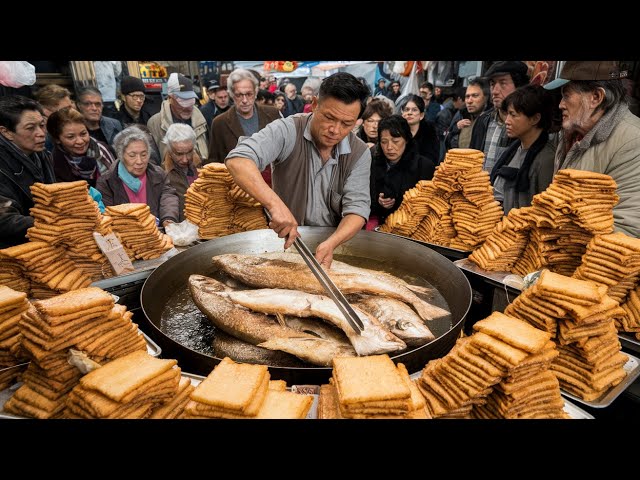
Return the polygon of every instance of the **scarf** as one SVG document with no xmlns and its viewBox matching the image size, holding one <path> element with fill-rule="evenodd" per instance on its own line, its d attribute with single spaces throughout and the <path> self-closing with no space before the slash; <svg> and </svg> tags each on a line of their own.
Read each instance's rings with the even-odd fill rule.
<svg viewBox="0 0 640 480">
<path fill-rule="evenodd" d="M 137 194 L 140 189 L 142 184 L 140 179 L 134 176 L 128 172 L 122 161 L 120 161 L 118 165 L 118 175 L 125 185 Z"/>
<path fill-rule="evenodd" d="M 516 179 L 516 190 L 520 192 L 525 192 L 529 190 L 529 171 L 532 164 L 537 155 L 541 152 L 547 143 L 549 137 L 547 131 L 542 131 L 538 138 L 532 144 L 526 154 L 523 162 L 520 168 L 509 167 L 508 164 L 514 156 L 517 150 L 521 145 L 521 141 L 515 141 L 510 144 L 500 157 L 494 166 L 489 177 L 492 185 L 498 175 L 508 180 L 512 180 Z"/>
</svg>

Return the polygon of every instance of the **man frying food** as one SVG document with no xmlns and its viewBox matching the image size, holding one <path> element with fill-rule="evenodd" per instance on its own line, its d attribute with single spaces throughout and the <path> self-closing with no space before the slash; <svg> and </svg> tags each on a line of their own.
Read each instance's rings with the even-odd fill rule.
<svg viewBox="0 0 640 480">
<path fill-rule="evenodd" d="M 369 181 L 371 156 L 366 144 L 351 132 L 364 109 L 369 90 L 354 75 L 340 72 L 326 78 L 321 84 L 318 97 L 313 99 L 313 113 L 295 115 L 274 121 L 250 137 L 240 137 L 238 144 L 226 157 L 225 162 L 236 183 L 265 207 L 271 215 L 269 226 L 282 238 L 286 238 L 284 248 L 290 248 L 298 234 L 298 225 L 337 227 L 334 233 L 317 246 L 315 257 L 327 269 L 331 265 L 334 249 L 354 236 L 363 226 L 370 213 Z M 265 183 L 260 173 L 268 165 L 272 166 L 272 189 Z"/>
</svg>

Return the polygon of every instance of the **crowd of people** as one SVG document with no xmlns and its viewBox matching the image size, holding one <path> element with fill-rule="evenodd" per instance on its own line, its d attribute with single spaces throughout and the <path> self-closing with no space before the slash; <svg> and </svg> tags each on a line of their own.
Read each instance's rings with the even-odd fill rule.
<svg viewBox="0 0 640 480">
<path fill-rule="evenodd" d="M 484 170 L 489 174 L 496 198 L 505 211 L 529 205 L 534 195 L 546 189 L 559 168 L 576 168 L 610 174 L 617 183 L 620 200 L 614 210 L 615 228 L 635 237 L 640 235 L 640 161 L 640 119 L 630 112 L 618 62 L 566 62 L 558 78 L 544 86 L 530 84 L 525 63 L 516 61 L 494 62 L 482 77 L 471 78 L 466 86 L 438 92 L 430 82 L 421 83 L 417 94 L 402 94 L 400 82 L 381 78 L 373 89 L 349 73 L 337 73 L 316 84 L 305 84 L 299 93 L 293 82 L 276 85 L 275 78 L 258 76 L 246 69 L 233 70 L 223 85 L 215 79 L 205 84 L 207 101 L 200 106 L 190 78 L 174 72 L 167 82 L 167 96 L 154 116 L 145 109 L 145 86 L 138 77 L 124 76 L 119 85 L 120 107 L 107 115 L 105 98 L 97 87 L 85 87 L 74 94 L 59 85 L 46 85 L 35 92 L 34 99 L 20 96 L 0 97 L 0 248 L 21 243 L 33 221 L 28 212 L 33 205 L 29 185 L 86 179 L 93 195 L 107 206 L 131 202 L 148 204 L 160 227 L 184 220 L 184 195 L 201 165 L 211 162 L 225 162 L 236 182 L 270 211 L 270 225 L 290 246 L 300 224 L 338 227 L 316 253 L 319 260 L 330 266 L 333 249 L 366 226 L 372 228 L 400 206 L 404 193 L 421 180 L 429 180 L 449 148 L 471 148 L 484 152 Z"/>
</svg>

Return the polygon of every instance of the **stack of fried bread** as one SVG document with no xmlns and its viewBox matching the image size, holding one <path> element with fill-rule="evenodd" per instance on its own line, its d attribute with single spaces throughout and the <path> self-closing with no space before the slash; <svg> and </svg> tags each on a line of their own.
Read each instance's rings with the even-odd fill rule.
<svg viewBox="0 0 640 480">
<path fill-rule="evenodd" d="M 199 170 L 198 178 L 191 185 L 185 195 L 185 217 L 198 226 L 200 238 L 208 239 L 244 231 L 267 228 L 266 220 L 260 203 L 251 197 L 236 185 L 224 164 L 220 163 L 210 163 Z"/>
<path fill-rule="evenodd" d="M 543 267 L 564 275 L 571 275 L 580 264 L 587 245 L 594 235 L 607 234 L 613 232 L 613 206 L 617 203 L 616 184 L 609 175 L 565 168 L 556 174 L 552 183 L 545 191 L 534 196 L 531 206 L 512 210 L 487 238 L 484 244 L 470 255 L 469 259 L 485 270 L 501 270 L 524 275 Z"/>
<path fill-rule="evenodd" d="M 486 403 L 473 405 L 472 416 L 476 418 L 504 418 L 508 419 L 545 418 L 569 418 L 563 411 L 564 402 L 561 396 L 558 381 L 553 373 L 549 370 L 551 363 L 559 354 L 550 338 L 550 334 L 535 328 L 523 321 L 494 311 L 489 317 L 474 324 L 473 328 L 477 333 L 473 335 L 479 341 L 488 361 L 492 362 L 496 368 L 504 368 L 507 372 L 486 398 Z"/>
<path fill-rule="evenodd" d="M 280 384 L 273 384 L 273 390 L 270 386 L 270 375 L 266 365 L 260 365 L 237 363 L 226 356 L 214 369 L 196 388 L 191 394 L 191 400 L 187 405 L 185 411 L 185 418 L 218 418 L 271 419 L 304 419 L 312 405 L 314 399 L 310 396 L 298 394 L 282 390 Z"/>
<path fill-rule="evenodd" d="M 625 316 L 616 318 L 616 328 L 620 331 L 626 332 L 634 334 L 639 341 L 640 339 L 640 285 L 630 291 L 625 301 L 621 306 L 626 312 Z"/>
<path fill-rule="evenodd" d="M 153 419 L 170 419 L 183 418 L 184 414 L 184 410 L 190 398 L 191 393 L 193 392 L 195 388 L 190 379 L 186 377 L 181 377 L 177 390 L 174 396 L 163 403 L 152 409 L 151 413 L 148 418 Z"/>
<path fill-rule="evenodd" d="M 607 294 L 620 303 L 627 315 L 616 317 L 616 327 L 619 331 L 634 334 L 640 338 L 640 302 L 638 285 L 640 278 L 640 239 L 630 237 L 620 232 L 611 234 L 596 235 L 587 246 L 587 250 L 582 259 L 582 263 L 575 272 L 573 277 L 578 279 L 589 280 L 605 285 L 608 289 Z"/>
<path fill-rule="evenodd" d="M 113 231 L 117 233 L 128 256 L 132 259 L 140 259 L 145 260 L 157 258 L 174 246 L 170 236 L 162 233 L 157 228 L 155 216 L 151 212 L 148 204 L 132 203 L 106 207 L 106 212 L 111 218 Z"/>
<path fill-rule="evenodd" d="M 0 284 L 8 287 L 14 290 L 26 293 L 29 297 L 31 294 L 31 282 L 27 276 L 26 272 L 26 268 L 22 262 L 4 253 L 4 250 L 0 250 Z"/>
<path fill-rule="evenodd" d="M 179 390 L 181 369 L 177 365 L 177 361 L 172 359 L 160 359 L 152 357 L 145 352 L 134 352 L 104 365 L 90 372 L 80 379 L 80 383 L 70 392 L 66 400 L 65 418 L 139 419 L 149 417 L 153 409 L 175 399 Z"/>
<path fill-rule="evenodd" d="M 600 397 L 611 387 L 623 380 L 626 374 L 623 367 L 629 358 L 620 352 L 621 347 L 615 326 L 615 320 L 625 316 L 625 310 L 612 298 L 606 295 L 606 286 L 557 274 L 544 269 L 536 283 L 527 289 L 508 306 L 505 313 L 523 320 L 550 333 L 555 340 L 560 353 L 551 366 L 563 389 L 588 401 L 594 400 Z"/>
<path fill-rule="evenodd" d="M 0 285 L 0 391 L 11 385 L 22 373 L 26 369 L 26 365 L 18 366 L 25 363 L 25 359 L 21 357 L 19 346 L 19 341 L 20 337 L 18 325 L 22 313 L 26 311 L 30 305 L 27 299 L 26 293 L 17 291 L 5 286 Z"/>
<path fill-rule="evenodd" d="M 0 250 L 0 261 L 8 263 L 13 266 L 17 264 L 21 265 L 22 272 L 30 281 L 30 293 L 33 298 L 47 298 L 65 292 L 88 286 L 92 281 L 69 257 L 63 248 L 40 241 L 31 241 L 26 243 Z"/>
<path fill-rule="evenodd" d="M 500 204 L 495 201 L 488 174 L 482 168 L 484 156 L 481 151 L 469 149 L 451 149 L 447 153 L 443 162 L 437 167 L 432 182 L 421 181 L 412 189 L 406 191 L 399 208 L 387 218 L 380 231 L 407 236 L 418 240 L 466 250 L 475 248 L 489 235 L 503 214 Z"/>
<path fill-rule="evenodd" d="M 45 300 L 37 301 L 24 313 L 18 326 L 21 334 L 20 345 L 30 360 L 29 367 L 23 376 L 24 384 L 7 403 L 5 410 L 21 415 L 48 418 L 59 416 L 62 412 L 66 395 L 76 384 L 81 375 L 79 370 L 67 361 L 67 349 L 72 348 L 83 351 L 93 360 L 104 362 L 138 351 L 146 351 L 146 343 L 131 320 L 131 315 L 124 306 L 114 304 L 112 295 L 94 286 L 77 290 Z"/>
<path fill-rule="evenodd" d="M 34 207 L 29 211 L 34 218 L 34 226 L 28 230 L 27 237 L 31 240 L 43 241 L 50 245 L 63 247 L 71 259 L 80 269 L 94 281 L 114 274 L 106 257 L 100 250 L 93 236 L 94 231 L 104 235 L 111 232 L 109 224 L 100 213 L 96 203 L 89 195 L 87 182 L 82 180 L 73 182 L 64 182 L 51 184 L 35 183 L 30 188 L 34 201 Z"/>
<path fill-rule="evenodd" d="M 477 323 L 476 332 L 470 336 L 458 339 L 455 346 L 445 357 L 431 361 L 426 365 L 418 382 L 418 387 L 425 398 L 429 412 L 435 418 L 468 418 L 472 417 L 487 418 L 564 418 L 557 380 L 551 381 L 547 370 L 552 359 L 557 355 L 549 334 L 538 330 L 519 320 L 495 312 L 490 316 Z M 552 400 L 552 408 L 546 401 Z"/>
<path fill-rule="evenodd" d="M 334 357 L 333 362 L 333 374 L 329 385 L 321 385 L 318 409 L 318 418 L 323 419 L 350 418 L 361 419 L 421 419 L 429 418 L 425 409 L 425 402 L 403 364 L 395 365 L 388 355 L 382 355 L 359 357 Z"/>
</svg>

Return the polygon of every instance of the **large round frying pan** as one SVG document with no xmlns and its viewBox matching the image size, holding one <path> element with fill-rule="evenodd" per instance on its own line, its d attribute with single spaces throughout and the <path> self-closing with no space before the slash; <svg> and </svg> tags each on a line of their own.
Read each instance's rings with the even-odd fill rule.
<svg viewBox="0 0 640 480">
<path fill-rule="evenodd" d="M 450 330 L 429 343 L 403 352 L 392 357 L 393 361 L 404 363 L 410 373 L 420 371 L 429 360 L 444 356 L 453 346 L 462 328 L 471 303 L 472 296 L 470 284 L 462 272 L 445 257 L 423 245 L 399 237 L 362 230 L 350 240 L 336 249 L 334 253 L 382 261 L 410 274 L 421 277 L 438 289 L 448 304 L 452 314 Z M 162 348 L 164 358 L 176 358 L 183 370 L 203 375 L 207 375 L 221 359 L 192 350 L 164 334 L 161 329 L 161 316 L 170 297 L 179 289 L 184 287 L 191 274 L 213 275 L 214 269 L 211 263 L 211 256 L 228 253 L 253 254 L 283 251 L 284 242 L 271 230 L 264 229 L 235 234 L 211 240 L 190 248 L 171 258 L 156 269 L 146 280 L 141 290 L 141 305 L 149 324 L 146 330 Z M 270 367 L 271 378 L 286 380 L 288 384 L 315 384 L 326 383 L 331 375 L 331 369 L 320 367 L 298 368 Z M 312 251 L 336 229 L 327 227 L 299 227 L 299 233 Z"/>
</svg>

